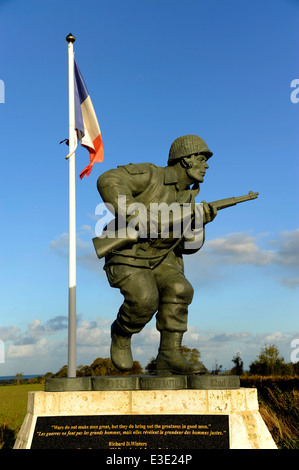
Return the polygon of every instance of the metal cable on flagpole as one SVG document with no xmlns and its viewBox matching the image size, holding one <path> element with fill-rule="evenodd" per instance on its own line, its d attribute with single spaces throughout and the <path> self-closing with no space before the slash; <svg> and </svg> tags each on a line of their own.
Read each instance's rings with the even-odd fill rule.
<svg viewBox="0 0 299 470">
<path fill-rule="evenodd" d="M 75 154 L 76 146 L 75 123 L 75 105 L 74 82 L 74 57 L 73 44 L 76 38 L 70 33 L 66 38 L 68 45 L 68 74 L 69 96 L 69 184 L 69 305 L 68 328 L 68 378 L 76 377 L 76 202 L 75 179 Z"/>
</svg>

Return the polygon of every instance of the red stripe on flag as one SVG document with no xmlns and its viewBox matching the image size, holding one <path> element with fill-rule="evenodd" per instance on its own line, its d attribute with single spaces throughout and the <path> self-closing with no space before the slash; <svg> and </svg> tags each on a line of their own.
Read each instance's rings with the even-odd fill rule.
<svg viewBox="0 0 299 470">
<path fill-rule="evenodd" d="M 86 146 L 86 147 L 89 151 L 90 155 L 90 162 L 88 166 L 80 173 L 80 178 L 81 180 L 84 176 L 88 177 L 91 172 L 94 163 L 101 162 L 103 161 L 104 155 L 103 143 L 101 134 L 99 134 L 93 142 L 94 148 L 94 149 L 91 148 Z"/>
</svg>

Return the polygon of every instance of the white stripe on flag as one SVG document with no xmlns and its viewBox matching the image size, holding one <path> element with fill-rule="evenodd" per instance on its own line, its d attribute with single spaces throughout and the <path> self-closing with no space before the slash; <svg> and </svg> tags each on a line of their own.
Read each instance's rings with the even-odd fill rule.
<svg viewBox="0 0 299 470">
<path fill-rule="evenodd" d="M 97 118 L 89 95 L 81 105 L 81 107 L 85 132 L 88 131 L 91 141 L 91 142 L 101 133 Z"/>
</svg>

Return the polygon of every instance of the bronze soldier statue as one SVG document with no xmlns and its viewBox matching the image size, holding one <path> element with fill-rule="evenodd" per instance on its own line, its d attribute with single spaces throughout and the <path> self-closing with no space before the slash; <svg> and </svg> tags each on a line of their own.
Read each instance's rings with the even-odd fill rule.
<svg viewBox="0 0 299 470">
<path fill-rule="evenodd" d="M 207 371 L 203 363 L 193 363 L 186 360 L 182 352 L 182 339 L 187 326 L 188 307 L 193 297 L 193 288 L 184 275 L 183 254 L 196 252 L 201 246 L 189 251 L 184 248 L 184 235 L 175 240 L 171 233 L 168 238 L 152 237 L 149 231 L 149 223 L 144 227 L 138 227 L 143 235 L 135 239 L 112 240 L 108 238 L 97 238 L 93 239 L 99 259 L 105 254 L 105 270 L 111 287 L 119 288 L 124 297 L 124 301 L 111 328 L 111 360 L 119 370 L 130 370 L 133 365 L 131 346 L 131 335 L 140 332 L 156 312 L 156 326 L 160 334 L 160 343 L 156 363 L 157 375 L 182 374 L 199 374 Z M 209 167 L 207 161 L 213 155 L 203 139 L 195 135 L 185 135 L 175 140 L 170 147 L 168 162 L 166 167 L 158 167 L 150 163 L 129 164 L 107 171 L 98 178 L 98 190 L 104 202 L 111 204 L 118 216 L 118 196 L 125 196 L 127 208 L 132 203 L 141 203 L 146 207 L 148 223 L 150 216 L 150 207 L 152 203 L 165 203 L 169 205 L 175 202 L 183 206 L 189 204 L 194 214 L 200 205 L 202 209 L 202 244 L 204 239 L 204 226 L 215 218 L 218 209 L 257 197 L 256 193 L 241 197 L 238 201 L 233 198 L 226 200 L 226 206 L 222 202 L 195 204 L 194 198 L 199 193 L 206 171 Z M 126 215 L 126 225 L 132 220 L 132 215 Z"/>
<path fill-rule="evenodd" d="M 131 336 L 141 331 L 157 311 L 156 324 L 161 336 L 160 341 L 159 353 L 156 360 L 157 374 L 191 374 L 205 372 L 204 364 L 187 362 L 182 353 L 181 347 L 183 334 L 187 329 L 188 306 L 192 300 L 194 290 L 184 274 L 182 247 L 178 246 L 173 250 L 168 250 L 175 241 L 164 239 L 148 239 L 142 238 L 132 245 L 122 247 L 117 253 L 111 253 L 106 256 L 105 269 L 110 285 L 119 288 L 124 297 L 124 301 L 111 328 L 111 360 L 118 369 L 125 370 L 132 368 Z M 167 166 L 162 168 L 149 163 L 131 164 L 107 171 L 98 178 L 98 190 L 104 202 L 112 204 L 117 214 L 118 195 L 126 195 L 127 204 L 134 202 L 142 202 L 147 208 L 153 202 L 170 204 L 176 201 L 180 204 L 194 202 L 194 197 L 199 193 L 199 183 L 203 182 L 205 173 L 208 168 L 207 160 L 213 155 L 204 141 L 199 136 L 189 135 L 176 139 L 171 146 Z M 204 203 L 204 225 L 215 218 L 217 210 L 212 206 Z"/>
</svg>

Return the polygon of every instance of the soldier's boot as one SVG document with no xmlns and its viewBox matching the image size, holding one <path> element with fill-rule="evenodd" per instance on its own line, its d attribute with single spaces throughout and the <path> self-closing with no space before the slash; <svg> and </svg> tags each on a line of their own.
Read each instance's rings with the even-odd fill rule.
<svg viewBox="0 0 299 470">
<path fill-rule="evenodd" d="M 114 366 L 118 369 L 123 371 L 130 370 L 133 366 L 133 360 L 131 348 L 131 337 L 132 335 L 124 331 L 120 326 L 116 320 L 111 327 L 111 343 L 110 354 L 111 360 Z"/>
<path fill-rule="evenodd" d="M 186 375 L 206 373 L 207 370 L 201 362 L 195 363 L 187 361 L 182 351 L 182 342 L 183 332 L 172 332 L 165 330 L 161 331 L 160 345 L 158 355 L 156 359 L 156 369 L 157 375 L 164 376 L 176 374 Z"/>
</svg>

